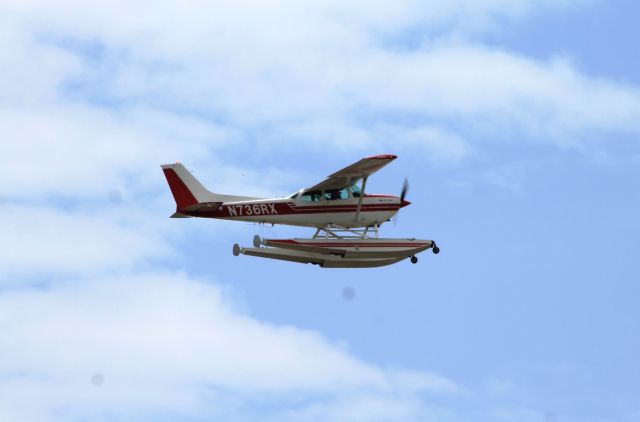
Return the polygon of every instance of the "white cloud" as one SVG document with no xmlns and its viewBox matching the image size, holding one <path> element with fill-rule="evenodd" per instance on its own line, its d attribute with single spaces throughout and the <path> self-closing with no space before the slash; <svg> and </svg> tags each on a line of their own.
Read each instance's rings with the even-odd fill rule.
<svg viewBox="0 0 640 422">
<path fill-rule="evenodd" d="M 488 1 L 418 2 L 408 0 L 371 5 L 361 2 L 199 2 L 177 5 L 140 2 L 135 4 L 70 2 L 19 2 L 4 5 L 4 15 L 12 24 L 4 31 L 7 44 L 20 41 L 6 52 L 8 73 L 3 79 L 7 88 L 5 102 L 24 104 L 23 98 L 48 99 L 46 106 L 7 116 L 9 154 L 21 154 L 26 149 L 59 159 L 60 152 L 85 151 L 78 145 L 90 137 L 96 145 L 82 157 L 85 163 L 103 161 L 129 164 L 127 157 L 145 154 L 150 159 L 168 155 L 183 157 L 210 155 L 210 148 L 235 142 L 287 144 L 314 150 L 319 146 L 364 151 L 374 144 L 384 148 L 415 148 L 411 135 L 435 127 L 440 136 L 427 135 L 429 155 L 441 160 L 460 160 L 485 138 L 548 141 L 556 145 L 585 147 L 584 138 L 597 138 L 601 132 L 639 132 L 640 94 L 637 88 L 584 75 L 564 57 L 541 61 L 480 45 L 472 35 L 499 26 L 499 22 L 583 4 L 577 1 L 547 2 L 492 0 Z M 387 126 L 403 126 L 391 140 L 383 130 Z M 92 104 L 88 107 L 68 106 L 68 101 Z M 88 171 L 71 167 L 86 179 Z M 136 110 L 152 110 L 144 116 Z M 397 48 L 406 41 L 411 47 Z M 60 183 L 53 172 L 52 183 Z"/>
<path fill-rule="evenodd" d="M 216 127 L 206 127 L 200 122 L 194 122 L 190 119 L 154 113 L 131 112 L 135 117 L 112 114 L 93 107 L 73 106 L 57 104 L 52 106 L 27 110 L 3 111 L 0 115 L 0 123 L 4 129 L 5 140 L 0 145 L 0 153 L 6 157 L 11 157 L 0 170 L 0 191 L 6 196 L 25 198 L 55 194 L 92 196 L 131 184 L 127 176 L 135 175 L 134 189 L 149 188 L 148 182 L 158 180 L 162 175 L 158 166 L 174 157 L 194 158 L 206 151 L 198 141 L 205 136 L 210 148 L 225 138 Z M 186 138 L 181 142 L 176 142 L 174 128 L 175 124 L 180 124 L 180 136 Z"/>
<path fill-rule="evenodd" d="M 167 255 L 171 249 L 167 241 L 157 230 L 147 226 L 136 217 L 129 216 L 129 221 L 121 221 L 113 216 L 107 216 L 94 213 L 76 213 L 34 204 L 20 206 L 9 204 L 0 207 L 3 216 L 2 227 L 2 235 L 5 241 L 0 254 L 0 266 L 2 270 L 0 277 L 0 287 L 14 286 L 22 282 L 25 276 L 36 276 L 39 281 L 50 279 L 52 275 L 100 273 L 106 271 L 122 271 L 142 263 L 147 259 L 161 257 Z"/>
<path fill-rule="evenodd" d="M 216 411 L 218 393 L 247 403 L 266 396 L 321 397 L 329 398 L 367 391 L 376 394 L 397 395 L 414 401 L 420 392 L 455 393 L 457 388 L 451 381 L 434 375 L 382 369 L 358 360 L 341 347 L 330 343 L 317 334 L 287 326 L 276 326 L 260 322 L 235 310 L 216 285 L 193 281 L 182 275 L 150 274 L 66 282 L 49 289 L 4 292 L 0 297 L 0 418 L 32 416 L 47 419 L 87 418 L 107 412 L 129 419 L 137 413 L 148 416 L 159 410 L 192 416 L 201 412 Z"/>
</svg>

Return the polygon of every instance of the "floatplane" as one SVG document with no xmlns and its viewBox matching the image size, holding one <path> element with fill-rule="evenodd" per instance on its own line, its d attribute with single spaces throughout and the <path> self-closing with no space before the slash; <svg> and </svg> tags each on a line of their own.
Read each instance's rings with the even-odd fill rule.
<svg viewBox="0 0 640 422">
<path fill-rule="evenodd" d="M 413 264 L 418 262 L 417 254 L 428 249 L 437 254 L 440 250 L 434 241 L 411 238 L 379 238 L 380 226 L 391 219 L 400 209 L 411 204 L 405 198 L 409 186 L 405 179 L 400 196 L 365 193 L 368 177 L 397 158 L 395 155 L 377 155 L 364 158 L 329 176 L 319 183 L 282 198 L 263 198 L 218 194 L 208 190 L 180 163 L 161 165 L 176 203 L 176 210 L 172 218 L 202 217 L 276 225 L 289 225 L 316 228 L 315 234 L 310 238 L 274 239 L 264 239 L 256 235 L 253 240 L 253 247 L 243 247 L 233 244 L 233 256 L 244 255 L 302 263 L 310 263 L 326 268 L 357 268 L 386 266 L 409 258 Z"/>
</svg>

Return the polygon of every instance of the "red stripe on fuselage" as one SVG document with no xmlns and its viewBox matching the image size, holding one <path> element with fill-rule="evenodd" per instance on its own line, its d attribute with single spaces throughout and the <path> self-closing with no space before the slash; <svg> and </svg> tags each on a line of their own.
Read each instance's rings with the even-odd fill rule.
<svg viewBox="0 0 640 422">
<path fill-rule="evenodd" d="M 330 211 L 351 210 L 356 211 L 359 207 L 356 205 L 337 205 L 335 206 L 294 206 L 290 207 L 295 211 L 314 210 L 312 211 L 321 210 L 332 210 Z M 361 210 L 393 209 L 397 209 L 400 207 L 399 204 L 393 204 L 389 203 L 387 204 L 374 204 L 362 205 Z"/>
<path fill-rule="evenodd" d="M 185 212 L 185 214 L 202 217 L 217 218 L 252 217 L 284 215 L 323 214 L 330 213 L 355 213 L 357 210 L 357 204 L 341 205 L 316 205 L 304 206 L 296 205 L 292 202 L 282 203 L 265 203 L 253 203 L 223 204 L 220 208 L 213 210 L 205 210 L 189 212 Z M 361 208 L 361 213 L 372 212 L 397 211 L 401 205 L 388 203 L 390 204 L 363 204 Z"/>
</svg>

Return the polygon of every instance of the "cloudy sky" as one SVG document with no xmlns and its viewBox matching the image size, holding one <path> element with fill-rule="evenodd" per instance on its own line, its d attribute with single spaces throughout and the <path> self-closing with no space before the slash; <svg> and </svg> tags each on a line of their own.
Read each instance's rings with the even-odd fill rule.
<svg viewBox="0 0 640 422">
<path fill-rule="evenodd" d="M 639 6 L 631 0 L 520 0 L 266 1 L 111 2 L 0 0 L 0 212 L 0 421 L 149 420 L 220 420 L 363 421 L 378 420 L 548 422 L 640 422 L 640 350 L 639 269 L 640 103 Z M 193 219 L 168 219 L 175 206 L 159 166 L 180 159 L 210 189 L 220 193 L 281 196 L 312 184 L 361 157 L 381 153 L 396 153 L 400 158 L 369 181 L 368 191 L 397 194 L 405 176 L 411 181 L 410 205 L 383 234 L 436 239 L 442 254 L 423 253 L 417 266 L 406 261 L 383 269 L 338 270 L 231 255 L 232 243 L 250 245 L 253 234 L 275 237 L 310 235 L 308 230 Z"/>
</svg>

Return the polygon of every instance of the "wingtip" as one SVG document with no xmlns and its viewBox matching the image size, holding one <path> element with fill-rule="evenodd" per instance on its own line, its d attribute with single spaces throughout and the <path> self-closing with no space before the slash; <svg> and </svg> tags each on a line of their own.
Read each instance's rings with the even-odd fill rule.
<svg viewBox="0 0 640 422">
<path fill-rule="evenodd" d="M 396 155 L 390 154 L 383 154 L 381 155 L 377 155 L 366 157 L 364 158 L 367 159 L 396 159 L 397 157 Z"/>
</svg>

